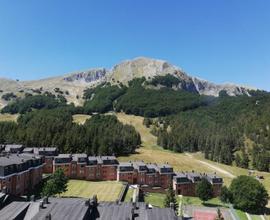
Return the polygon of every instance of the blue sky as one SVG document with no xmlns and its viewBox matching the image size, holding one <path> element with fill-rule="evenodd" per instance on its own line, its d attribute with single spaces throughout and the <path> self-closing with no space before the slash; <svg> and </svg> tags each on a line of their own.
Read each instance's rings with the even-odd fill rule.
<svg viewBox="0 0 270 220">
<path fill-rule="evenodd" d="M 0 76 L 21 80 L 36 79 L 94 67 L 110 67 L 122 60 L 143 56 L 164 59 L 182 68 L 188 73 L 217 83 L 228 82 L 250 85 L 270 91 L 270 0 L 162 0 L 95 0 L 71 0 L 0 0 Z"/>
</svg>

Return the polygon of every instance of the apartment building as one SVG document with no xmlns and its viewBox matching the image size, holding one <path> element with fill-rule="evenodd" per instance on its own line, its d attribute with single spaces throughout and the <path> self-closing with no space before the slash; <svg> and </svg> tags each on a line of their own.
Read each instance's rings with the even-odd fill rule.
<svg viewBox="0 0 270 220">
<path fill-rule="evenodd" d="M 85 154 L 60 154 L 54 158 L 53 167 L 53 172 L 59 168 L 63 168 L 64 172 L 67 177 L 75 179 L 98 180 L 116 180 L 117 176 L 117 170 L 118 162 L 114 156 L 107 156 L 89 157 Z"/>
<path fill-rule="evenodd" d="M 223 179 L 220 177 L 216 175 L 216 173 L 212 174 L 204 174 L 204 178 L 205 178 L 212 184 L 213 190 L 213 196 L 215 197 L 220 195 L 222 186 L 223 184 Z"/>
<path fill-rule="evenodd" d="M 30 154 L 8 154 L 0 156 L 0 190 L 7 193 L 15 195 L 22 195 L 35 186 L 42 180 L 42 175 L 43 163 L 41 157 Z"/>
<path fill-rule="evenodd" d="M 76 169 L 72 167 L 72 155 L 70 154 L 60 154 L 54 158 L 53 165 L 53 172 L 60 168 L 64 171 L 65 176 L 69 177 L 70 179 L 72 176 L 72 169 Z"/>
<path fill-rule="evenodd" d="M 33 153 L 38 155 L 42 157 L 45 165 L 44 164 L 43 171 L 45 173 L 52 173 L 53 171 L 53 165 L 54 157 L 58 156 L 58 152 L 57 148 L 53 147 L 47 147 L 43 148 L 35 148 L 33 149 Z M 24 150 L 25 152 L 25 149 Z"/>
<path fill-rule="evenodd" d="M 223 186 L 223 179 L 215 174 L 203 174 L 192 171 L 193 172 L 187 172 L 177 173 L 173 178 L 173 187 L 176 193 L 176 194 L 186 196 L 196 196 L 196 187 L 199 182 L 204 178 L 208 180 L 212 185 L 213 187 L 213 196 L 215 197 L 220 195 L 222 184 Z"/>
<path fill-rule="evenodd" d="M 173 169 L 170 165 L 166 164 L 161 165 L 153 164 L 146 164 L 143 162 L 127 162 L 125 163 L 120 163 L 118 167 L 117 174 L 117 180 L 120 181 L 124 181 L 129 183 L 130 184 L 148 185 L 151 186 L 159 186 L 163 188 L 168 188 L 169 186 L 172 182 L 172 178 L 174 174 Z"/>
</svg>

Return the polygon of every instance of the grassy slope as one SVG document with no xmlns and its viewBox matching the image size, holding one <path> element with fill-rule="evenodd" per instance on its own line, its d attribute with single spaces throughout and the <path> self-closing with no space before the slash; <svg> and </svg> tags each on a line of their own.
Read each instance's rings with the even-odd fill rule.
<svg viewBox="0 0 270 220">
<path fill-rule="evenodd" d="M 150 129 L 146 128 L 143 124 L 143 117 L 131 115 L 127 115 L 123 113 L 117 113 L 116 115 L 120 121 L 124 123 L 133 125 L 136 129 L 141 134 L 142 142 L 142 147 L 137 150 L 137 154 L 134 154 L 127 157 L 119 157 L 119 161 L 142 160 L 146 162 L 151 162 L 162 163 L 167 162 L 174 167 L 175 171 L 195 170 L 199 172 L 214 172 L 216 171 L 218 175 L 222 176 L 226 185 L 229 185 L 232 179 L 232 177 L 216 170 L 199 161 L 203 161 L 208 163 L 230 173 L 235 176 L 248 174 L 248 170 L 232 166 L 217 163 L 204 159 L 201 153 L 190 154 L 176 153 L 169 151 L 163 149 L 156 144 L 156 137 L 150 133 Z M 270 195 L 270 173 L 260 172 L 255 172 L 258 174 L 263 175 L 265 179 L 262 181 Z"/>
<path fill-rule="evenodd" d="M 87 119 L 91 118 L 91 116 L 90 115 L 80 114 L 76 114 L 72 116 L 73 118 L 73 122 L 76 123 L 80 124 L 84 124 Z"/>
<path fill-rule="evenodd" d="M 68 189 L 65 193 L 61 194 L 61 196 L 66 197 L 75 197 L 90 198 L 94 196 L 95 195 L 97 195 L 99 201 L 115 201 L 117 200 L 123 186 L 122 183 L 114 181 L 94 182 L 87 181 L 81 180 L 69 180 L 68 185 Z"/>
<path fill-rule="evenodd" d="M 17 114 L 11 115 L 13 114 L 0 114 L 0 122 L 5 121 L 12 121 L 16 122 L 19 115 Z"/>
</svg>

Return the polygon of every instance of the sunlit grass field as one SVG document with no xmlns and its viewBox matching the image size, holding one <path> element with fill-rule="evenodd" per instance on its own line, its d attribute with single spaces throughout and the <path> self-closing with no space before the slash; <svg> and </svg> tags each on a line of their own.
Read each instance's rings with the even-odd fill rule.
<svg viewBox="0 0 270 220">
<path fill-rule="evenodd" d="M 20 114 L 12 114 L 14 115 L 10 114 L 0 114 L 0 122 L 7 121 L 9 121 L 16 122 L 19 115 Z"/>
<path fill-rule="evenodd" d="M 94 196 L 95 195 L 97 195 L 98 201 L 116 201 L 118 198 L 121 191 L 124 185 L 120 182 L 112 181 L 104 181 L 96 182 L 80 180 L 69 180 L 68 185 L 68 190 L 64 193 L 61 194 L 62 197 L 73 197 L 90 198 Z"/>
<path fill-rule="evenodd" d="M 80 124 L 84 124 L 87 119 L 91 118 L 91 116 L 90 115 L 80 114 L 76 114 L 72 116 L 73 118 L 73 122 L 76 123 Z"/>
</svg>

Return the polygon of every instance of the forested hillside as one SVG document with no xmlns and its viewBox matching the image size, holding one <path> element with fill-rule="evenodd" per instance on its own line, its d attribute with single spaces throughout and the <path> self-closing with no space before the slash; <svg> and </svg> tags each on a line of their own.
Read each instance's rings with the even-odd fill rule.
<svg viewBox="0 0 270 220">
<path fill-rule="evenodd" d="M 194 110 L 179 113 L 179 114 L 159 120 L 163 126 L 159 130 L 154 132 L 158 135 L 158 143 L 165 148 L 179 152 L 188 151 L 200 151 L 204 152 L 206 158 L 219 162 L 227 164 L 231 164 L 235 159 L 236 165 L 246 168 L 252 167 L 262 171 L 269 171 L 270 157 L 270 133 L 269 129 L 270 123 L 270 95 L 266 93 L 253 93 L 253 97 L 242 96 L 238 97 L 231 97 L 227 96 L 221 97 L 214 103 L 206 107 L 201 107 Z M 254 142 L 253 148 L 249 149 L 245 146 L 244 141 L 247 137 Z"/>
<path fill-rule="evenodd" d="M 219 97 L 213 97 L 200 95 L 196 92 L 187 92 L 177 87 L 181 81 L 170 74 L 163 76 L 157 76 L 151 79 L 137 78 L 130 81 L 128 86 L 117 84 L 104 83 L 96 87 L 85 90 L 84 95 L 85 102 L 83 107 L 76 107 L 66 104 L 62 98 L 46 94 L 18 99 L 4 108 L 1 112 L 18 113 L 25 113 L 18 119 L 18 125 L 11 123 L 0 123 L 2 142 L 13 142 L 18 141 L 33 146 L 44 146 L 55 145 L 60 147 L 63 152 L 86 151 L 93 154 L 97 153 L 120 154 L 132 153 L 140 141 L 139 136 L 132 127 L 126 127 L 110 116 L 94 116 L 82 126 L 72 124 L 72 114 L 79 113 L 93 114 L 114 111 L 143 116 L 147 118 L 146 122 L 148 126 L 152 125 L 153 133 L 158 136 L 158 144 L 163 147 L 177 152 L 192 151 L 190 152 L 200 151 L 204 152 L 206 158 L 222 163 L 231 164 L 235 161 L 236 165 L 245 168 L 254 168 L 264 171 L 269 171 L 270 157 L 270 94 L 262 91 L 249 91 L 250 95 L 230 96 L 225 91 L 221 91 Z M 246 146 L 246 140 L 250 141 L 252 146 Z"/>
<path fill-rule="evenodd" d="M 141 143 L 140 136 L 132 126 L 124 125 L 118 121 L 115 116 L 104 116 L 96 115 L 86 121 L 85 125 L 79 125 L 72 122 L 72 111 L 68 108 L 55 108 L 57 109 L 35 111 L 21 115 L 18 119 L 18 123 L 10 122 L 0 122 L 0 143 L 21 143 L 31 147 L 37 147 L 56 146 L 63 153 L 85 152 L 92 155 L 126 155 L 134 152 L 136 148 Z"/>
</svg>

